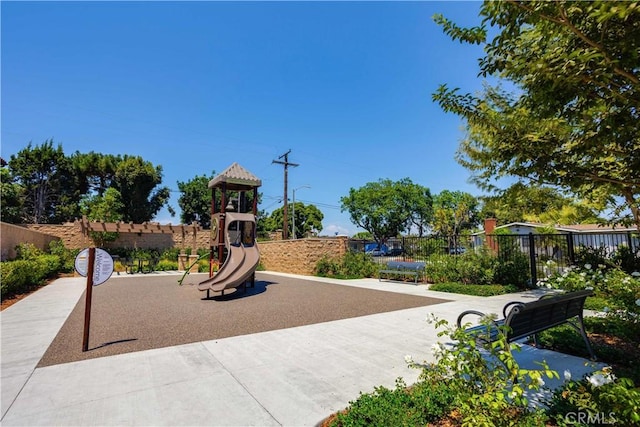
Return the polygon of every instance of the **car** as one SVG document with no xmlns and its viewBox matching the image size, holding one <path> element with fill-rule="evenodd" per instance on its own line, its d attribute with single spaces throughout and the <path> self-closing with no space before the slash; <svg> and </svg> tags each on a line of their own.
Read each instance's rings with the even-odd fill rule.
<svg viewBox="0 0 640 427">
<path fill-rule="evenodd" d="M 388 251 L 387 255 L 390 256 L 398 256 L 402 255 L 404 251 L 403 250 L 401 247 L 395 247 L 397 248 L 392 248 Z"/>
<path fill-rule="evenodd" d="M 466 248 L 459 246 L 457 247 L 453 247 L 449 248 L 449 254 L 453 255 L 457 255 L 462 254 L 466 251 Z"/>
<path fill-rule="evenodd" d="M 387 252 L 383 249 L 373 249 L 368 251 L 365 253 L 367 254 L 375 257 L 380 256 L 386 256 L 387 254 Z"/>
<path fill-rule="evenodd" d="M 379 246 L 375 243 L 373 243 L 365 245 L 365 253 L 372 256 L 376 257 L 381 256 L 385 256 L 388 254 L 389 250 L 387 246 L 383 244 Z"/>
</svg>

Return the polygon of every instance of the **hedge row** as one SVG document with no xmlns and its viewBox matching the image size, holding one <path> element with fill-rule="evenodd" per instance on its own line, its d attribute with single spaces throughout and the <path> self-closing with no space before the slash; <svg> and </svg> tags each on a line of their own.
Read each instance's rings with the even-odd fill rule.
<svg viewBox="0 0 640 427">
<path fill-rule="evenodd" d="M 24 293 L 44 284 L 47 278 L 53 277 L 62 269 L 62 261 L 57 255 L 40 255 L 32 259 L 22 259 L 13 261 L 9 261 L 0 263 L 0 275 L 2 279 L 0 288 L 3 299 L 17 294 Z"/>
</svg>

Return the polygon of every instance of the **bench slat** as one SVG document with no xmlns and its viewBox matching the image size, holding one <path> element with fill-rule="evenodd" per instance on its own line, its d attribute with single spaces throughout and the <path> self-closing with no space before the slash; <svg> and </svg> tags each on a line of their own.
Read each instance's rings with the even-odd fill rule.
<svg viewBox="0 0 640 427">
<path fill-rule="evenodd" d="M 506 334 L 508 343 L 525 337 L 530 336 L 559 325 L 566 324 L 572 325 L 581 333 L 592 359 L 596 360 L 585 331 L 582 319 L 585 299 L 593 293 L 589 289 L 550 297 L 541 297 L 539 300 L 527 303 L 507 303 L 504 310 L 511 306 L 506 318 L 499 321 L 508 327 Z M 469 310 L 461 314 L 458 318 L 458 327 L 461 327 L 462 318 L 468 314 L 483 315 L 479 312 Z M 481 329 L 487 327 L 480 325 L 466 330 L 470 333 L 478 334 Z M 498 330 L 491 331 L 490 339 L 495 340 L 498 335 Z"/>
</svg>

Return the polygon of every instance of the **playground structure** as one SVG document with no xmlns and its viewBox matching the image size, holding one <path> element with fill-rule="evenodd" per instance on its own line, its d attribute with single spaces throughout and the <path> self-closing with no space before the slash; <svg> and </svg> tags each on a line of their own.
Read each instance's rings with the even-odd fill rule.
<svg viewBox="0 0 640 427">
<path fill-rule="evenodd" d="M 210 181 L 208 187 L 212 190 L 211 213 L 210 261 L 209 278 L 199 283 L 198 287 L 199 291 L 206 291 L 209 299 L 211 291 L 218 292 L 224 295 L 225 290 L 241 287 L 246 290 L 246 282 L 250 280 L 252 288 L 255 284 L 255 271 L 259 263 L 260 256 L 256 242 L 256 221 L 258 194 L 257 188 L 261 186 L 261 181 L 237 163 L 234 163 Z M 214 274 L 213 266 L 216 261 L 220 262 L 220 269 Z M 231 197 L 229 192 L 236 192 L 237 197 Z M 249 191 L 252 195 L 251 201 L 247 195 Z M 218 199 L 218 190 L 220 190 L 220 198 Z"/>
</svg>

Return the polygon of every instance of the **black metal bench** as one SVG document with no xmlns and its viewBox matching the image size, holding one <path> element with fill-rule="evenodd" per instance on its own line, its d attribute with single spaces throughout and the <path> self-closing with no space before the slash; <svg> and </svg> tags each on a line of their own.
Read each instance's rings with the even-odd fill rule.
<svg viewBox="0 0 640 427">
<path fill-rule="evenodd" d="M 503 309 L 503 319 L 468 328 L 466 332 L 476 335 L 477 339 L 488 343 L 496 340 L 501 330 L 505 335 L 508 343 L 527 337 L 532 336 L 537 345 L 536 334 L 545 330 L 564 324 L 568 324 L 572 326 L 580 333 L 583 338 L 592 360 L 596 359 L 584 328 L 583 319 L 583 309 L 586 298 L 592 294 L 592 290 L 583 290 L 559 295 L 546 295 L 535 301 L 526 303 L 515 301 L 507 303 Z M 463 318 L 470 314 L 486 317 L 484 313 L 474 310 L 467 310 L 460 314 L 457 320 L 458 329 L 463 326 Z"/>
<path fill-rule="evenodd" d="M 392 276 L 414 276 L 414 283 L 417 283 L 418 279 L 423 275 L 425 268 L 425 262 L 392 261 L 388 261 L 386 265 L 386 269 L 379 271 L 379 281 L 381 281 L 385 278 L 390 281 Z"/>
</svg>

